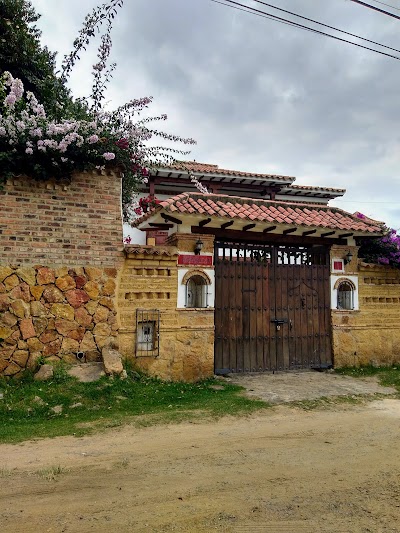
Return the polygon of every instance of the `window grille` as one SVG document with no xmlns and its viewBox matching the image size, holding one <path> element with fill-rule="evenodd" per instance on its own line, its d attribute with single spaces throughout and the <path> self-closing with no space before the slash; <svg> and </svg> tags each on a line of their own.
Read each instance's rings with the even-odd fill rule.
<svg viewBox="0 0 400 533">
<path fill-rule="evenodd" d="M 159 357 L 159 339 L 160 317 L 160 310 L 136 309 L 136 357 Z"/>
</svg>

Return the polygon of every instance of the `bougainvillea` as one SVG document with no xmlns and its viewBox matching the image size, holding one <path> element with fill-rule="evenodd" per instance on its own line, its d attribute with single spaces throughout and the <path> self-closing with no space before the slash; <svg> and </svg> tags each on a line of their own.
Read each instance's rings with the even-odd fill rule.
<svg viewBox="0 0 400 533">
<path fill-rule="evenodd" d="M 384 237 L 372 239 L 361 239 L 358 255 L 367 262 L 394 266 L 400 268 L 400 235 L 398 235 L 396 230 L 383 226 Z M 357 213 L 357 218 L 366 218 L 366 216 L 361 213 Z"/>
<path fill-rule="evenodd" d="M 26 93 L 22 81 L 6 71 L 0 80 L 0 175 L 3 179 L 20 174 L 29 175 L 39 180 L 52 178 L 69 180 L 73 172 L 111 168 L 119 168 L 123 178 L 122 204 L 124 220 L 128 221 L 136 214 L 137 205 L 133 199 L 139 183 L 147 181 L 150 167 L 171 164 L 177 154 L 189 154 L 187 150 L 150 144 L 155 138 L 190 145 L 196 142 L 192 139 L 173 135 L 151 128 L 153 122 L 162 122 L 167 119 L 167 115 L 139 118 L 140 114 L 151 105 L 152 97 L 134 99 L 113 111 L 103 110 L 104 91 L 115 65 L 107 68 L 107 62 L 110 54 L 112 21 L 117 11 L 123 4 L 123 0 L 113 0 L 97 8 L 85 18 L 84 26 L 74 44 L 74 51 L 64 59 L 61 81 L 65 83 L 81 51 L 85 49 L 102 24 L 106 21 L 106 32 L 102 35 L 98 53 L 98 61 L 93 67 L 93 83 L 91 96 L 82 103 L 86 111 L 81 119 L 63 117 L 61 108 L 59 117 L 53 119 L 31 91 Z"/>
</svg>

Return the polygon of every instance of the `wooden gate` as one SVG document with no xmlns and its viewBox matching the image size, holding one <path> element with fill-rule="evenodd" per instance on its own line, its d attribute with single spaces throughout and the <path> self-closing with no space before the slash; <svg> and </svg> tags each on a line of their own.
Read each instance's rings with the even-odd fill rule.
<svg viewBox="0 0 400 533">
<path fill-rule="evenodd" d="M 332 365 L 330 324 L 329 258 L 328 249 L 324 247 L 293 247 L 270 245 L 216 242 L 215 247 L 215 370 L 217 374 L 232 372 L 247 372 L 307 368 L 325 368 Z"/>
</svg>

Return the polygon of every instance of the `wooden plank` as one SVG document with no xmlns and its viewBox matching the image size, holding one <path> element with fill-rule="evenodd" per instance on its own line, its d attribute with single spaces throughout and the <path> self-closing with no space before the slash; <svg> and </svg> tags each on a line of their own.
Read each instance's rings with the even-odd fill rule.
<svg viewBox="0 0 400 533">
<path fill-rule="evenodd" d="M 258 370 L 257 365 L 257 313 L 256 298 L 257 282 L 256 269 L 257 263 L 253 260 L 249 265 L 250 269 L 249 286 L 249 303 L 250 307 L 249 318 L 249 351 L 250 367 L 250 371 L 254 372 Z"/>
<path fill-rule="evenodd" d="M 256 284 L 256 296 L 255 300 L 256 312 L 256 360 L 255 365 L 257 371 L 261 371 L 265 370 L 264 365 L 264 326 L 263 303 L 263 266 L 261 263 L 257 263 L 255 268 Z"/>
<path fill-rule="evenodd" d="M 243 334 L 244 336 L 243 327 L 243 295 L 242 291 L 243 287 L 243 263 L 236 261 L 235 268 L 235 283 L 236 305 L 235 323 L 236 339 L 236 371 L 243 372 L 244 366 L 244 351 Z"/>
<path fill-rule="evenodd" d="M 251 367 L 250 352 L 250 291 L 249 293 L 250 285 L 250 263 L 245 259 L 242 263 L 243 278 L 242 299 L 242 306 L 243 312 L 242 316 L 243 330 L 243 357 L 244 365 L 243 372 L 249 372 Z"/>
<path fill-rule="evenodd" d="M 295 276 L 295 267 L 291 264 L 288 268 L 287 292 L 288 322 L 288 341 L 289 363 L 289 368 L 295 368 L 296 364 L 296 350 L 295 327 L 295 304 L 293 296 L 293 292 L 291 290 L 294 284 Z"/>
<path fill-rule="evenodd" d="M 282 357 L 283 365 L 284 369 L 289 369 L 289 326 L 288 303 L 288 285 L 289 265 L 283 265 L 281 269 L 282 274 L 281 289 L 281 309 L 280 318 L 286 321 L 281 327 L 282 345 Z"/>
</svg>

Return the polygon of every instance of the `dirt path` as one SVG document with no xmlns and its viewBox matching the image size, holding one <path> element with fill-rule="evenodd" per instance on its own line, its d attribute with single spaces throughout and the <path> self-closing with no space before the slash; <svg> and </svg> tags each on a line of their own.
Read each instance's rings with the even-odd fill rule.
<svg viewBox="0 0 400 533">
<path fill-rule="evenodd" d="M 260 416 L 236 419 L 228 418 L 219 421 L 140 429 L 125 427 L 102 434 L 81 438 L 66 437 L 14 445 L 0 445 L 2 476 L 0 480 L 0 528 L 1 532 L 155 532 L 207 532 L 212 531 L 253 532 L 400 532 L 400 400 L 386 399 L 363 405 L 307 412 L 279 406 Z M 62 470 L 55 480 L 44 479 L 37 473 L 46 469 L 49 478 L 57 466 Z"/>
</svg>

